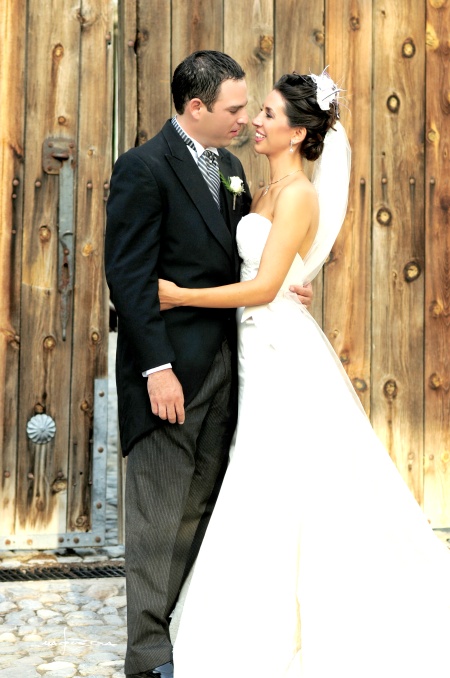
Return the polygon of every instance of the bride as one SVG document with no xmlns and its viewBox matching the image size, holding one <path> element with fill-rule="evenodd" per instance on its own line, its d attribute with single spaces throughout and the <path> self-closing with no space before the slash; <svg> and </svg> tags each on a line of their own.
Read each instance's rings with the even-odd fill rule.
<svg viewBox="0 0 450 678">
<path fill-rule="evenodd" d="M 250 212 L 238 225 L 237 241 L 242 262 L 240 283 L 209 289 L 182 289 L 167 281 L 160 281 L 161 306 L 238 307 L 239 363 L 239 418 L 227 474 L 191 579 L 174 648 L 175 678 L 442 678 L 450 676 L 450 554 L 436 538 L 416 502 L 374 432 L 336 355 L 313 318 L 288 289 L 293 281 L 311 281 L 326 259 L 345 216 L 349 175 L 349 150 L 345 133 L 338 120 L 338 90 L 327 74 L 304 76 L 294 74 L 282 76 L 268 96 L 259 115 L 254 119 L 256 152 L 268 156 L 271 181 L 255 194 Z M 302 159 L 316 161 L 312 184 L 303 172 Z"/>
</svg>

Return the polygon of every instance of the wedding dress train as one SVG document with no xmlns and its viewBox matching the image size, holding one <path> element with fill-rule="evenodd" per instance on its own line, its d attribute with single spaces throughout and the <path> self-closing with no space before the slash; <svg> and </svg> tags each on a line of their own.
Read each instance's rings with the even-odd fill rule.
<svg viewBox="0 0 450 678">
<path fill-rule="evenodd" d="M 423 513 L 376 436 L 335 353 L 308 311 L 288 291 L 289 284 L 309 279 L 312 263 L 297 256 L 277 298 L 268 305 L 238 310 L 239 362 L 239 418 L 228 471 L 193 573 L 174 649 L 175 678 L 448 678 L 450 674 L 450 554 L 433 533 Z M 255 277 L 271 224 L 267 219 L 253 212 L 240 221 L 237 237 L 242 263 L 241 280 Z"/>
</svg>

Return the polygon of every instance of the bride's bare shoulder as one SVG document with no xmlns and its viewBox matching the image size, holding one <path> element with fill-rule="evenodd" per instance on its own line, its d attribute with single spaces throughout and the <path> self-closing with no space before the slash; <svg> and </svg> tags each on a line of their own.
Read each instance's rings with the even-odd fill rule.
<svg viewBox="0 0 450 678">
<path fill-rule="evenodd" d="M 316 205 L 318 201 L 317 193 L 314 186 L 306 177 L 302 176 L 291 182 L 280 190 L 277 196 L 275 208 L 279 205 L 283 205 L 284 207 L 303 208 L 303 209 L 308 206 L 312 207 Z"/>
</svg>

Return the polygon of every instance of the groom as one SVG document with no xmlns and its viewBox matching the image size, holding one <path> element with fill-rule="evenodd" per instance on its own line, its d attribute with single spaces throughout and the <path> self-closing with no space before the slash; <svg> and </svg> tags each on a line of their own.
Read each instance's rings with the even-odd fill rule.
<svg viewBox="0 0 450 678">
<path fill-rule="evenodd" d="M 126 547 L 128 642 L 125 671 L 128 676 L 159 676 L 169 678 L 174 674 L 168 621 L 183 582 L 197 554 L 225 472 L 236 416 L 235 324 L 234 309 L 175 308 L 160 314 L 157 277 L 167 278 L 184 287 L 208 287 L 228 284 L 239 280 L 239 261 L 235 239 L 237 222 L 249 211 L 251 196 L 240 161 L 225 149 L 248 122 L 245 74 L 239 64 L 221 52 L 201 51 L 191 54 L 174 70 L 172 93 L 177 117 L 168 121 L 153 139 L 119 157 L 114 168 L 108 205 L 105 251 L 107 281 L 118 316 L 117 381 L 121 442 L 124 455 L 128 455 L 126 490 Z M 225 188 L 219 177 L 219 171 L 226 179 L 239 176 L 244 192 L 236 195 Z M 305 291 L 307 304 L 312 293 Z"/>
</svg>

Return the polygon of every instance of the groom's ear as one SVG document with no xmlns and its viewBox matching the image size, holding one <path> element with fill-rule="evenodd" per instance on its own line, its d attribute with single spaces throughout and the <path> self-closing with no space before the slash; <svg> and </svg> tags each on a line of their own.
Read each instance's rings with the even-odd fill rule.
<svg viewBox="0 0 450 678">
<path fill-rule="evenodd" d="M 186 104 L 185 111 L 189 113 L 195 120 L 198 120 L 201 114 L 201 112 L 204 107 L 203 102 L 198 98 L 193 98 Z"/>
</svg>

